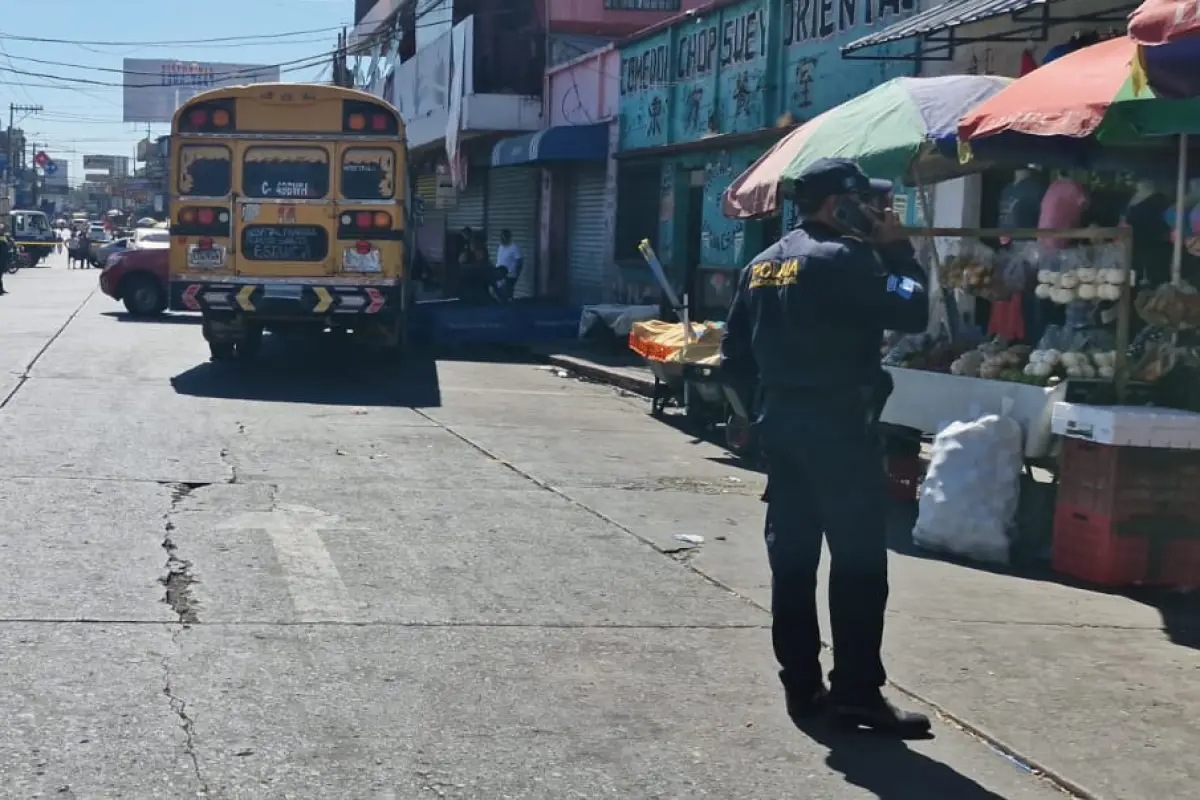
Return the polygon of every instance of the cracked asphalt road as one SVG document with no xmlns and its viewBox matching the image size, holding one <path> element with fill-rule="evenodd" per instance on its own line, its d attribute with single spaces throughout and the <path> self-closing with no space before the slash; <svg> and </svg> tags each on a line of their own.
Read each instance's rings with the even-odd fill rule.
<svg viewBox="0 0 1200 800">
<path fill-rule="evenodd" d="M 723 462 L 720 451 L 647 419 L 643 404 L 600 387 L 562 380 L 530 364 L 415 358 L 400 369 L 372 369 L 327 346 L 272 345 L 255 370 L 209 364 L 197 324 L 184 317 L 133 323 L 93 290 L 97 273 L 54 266 L 14 275 L 0 310 L 0 553 L 0 796 L 18 798 L 700 798 L 1045 798 L 1063 792 L 942 719 L 934 740 L 898 746 L 869 737 L 837 739 L 797 732 L 783 714 L 766 631 L 758 476 Z M 1034 719 L 1024 719 L 1018 736 L 987 704 L 1056 702 L 1009 680 L 1023 658 L 1046 670 L 1052 651 L 1021 644 L 999 668 L 987 661 L 996 633 L 956 606 L 953 594 L 1001 595 L 1001 577 L 916 559 L 899 573 L 889 647 L 897 678 L 1031 754 L 1054 761 Z M 1006 604 L 1035 625 L 1060 615 L 1016 594 Z M 1138 776 L 1159 796 L 1182 796 L 1160 768 Z M 708 541 L 695 552 L 670 554 L 676 532 L 701 533 Z M 1084 783 L 1104 772 L 1074 773 L 1082 735 L 1066 745 L 1065 771 Z M 1040 628 L 1007 641 L 1039 643 L 1077 633 Z M 912 576 L 934 584 L 929 595 L 910 590 Z M 1197 741 L 1158 741 L 1171 754 Z M 1188 658 L 1173 650 L 1181 675 Z"/>
</svg>

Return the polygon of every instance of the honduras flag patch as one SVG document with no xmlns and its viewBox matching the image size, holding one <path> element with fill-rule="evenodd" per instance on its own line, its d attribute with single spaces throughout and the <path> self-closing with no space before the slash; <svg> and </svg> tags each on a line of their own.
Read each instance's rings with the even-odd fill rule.
<svg viewBox="0 0 1200 800">
<path fill-rule="evenodd" d="M 905 299 L 911 299 L 920 286 L 915 281 L 906 277 L 892 275 L 888 277 L 887 288 L 887 292 L 895 294 Z"/>
</svg>

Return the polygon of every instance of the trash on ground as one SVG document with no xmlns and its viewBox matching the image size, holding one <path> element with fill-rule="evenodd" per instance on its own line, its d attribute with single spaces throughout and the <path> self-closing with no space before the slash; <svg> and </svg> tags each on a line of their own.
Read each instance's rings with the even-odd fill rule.
<svg viewBox="0 0 1200 800">
<path fill-rule="evenodd" d="M 695 546 L 700 545 L 704 543 L 704 537 L 699 535 L 689 534 L 675 534 L 673 538 L 678 541 Z"/>
</svg>

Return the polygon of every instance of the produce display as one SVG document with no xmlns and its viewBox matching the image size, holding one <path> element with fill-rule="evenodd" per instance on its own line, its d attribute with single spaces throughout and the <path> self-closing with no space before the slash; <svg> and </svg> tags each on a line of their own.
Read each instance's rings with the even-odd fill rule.
<svg viewBox="0 0 1200 800">
<path fill-rule="evenodd" d="M 1120 299 L 1122 285 L 1126 280 L 1126 271 L 1116 267 L 1105 267 L 1081 266 L 1060 271 L 1049 269 L 1040 269 L 1037 273 L 1038 284 L 1034 292 L 1038 298 L 1049 300 L 1057 304 L 1064 305 L 1077 301 L 1115 301 Z"/>
<path fill-rule="evenodd" d="M 1030 352 L 1029 361 L 1022 372 L 1027 376 L 1049 382 L 1057 378 L 1093 378 L 1112 379 L 1114 375 L 1117 355 L 1116 351 L 1099 352 L 1063 351 L 1049 349 Z"/>
<path fill-rule="evenodd" d="M 1112 380 L 1116 371 L 1117 354 L 1112 334 L 1102 329 L 1076 329 L 1050 325 L 1036 348 L 996 338 L 967 343 L 951 343 L 947 339 L 925 335 L 906 337 L 897 342 L 884 359 L 884 365 L 943 372 L 960 376 L 1044 386 L 1054 385 L 1067 378 Z"/>
<path fill-rule="evenodd" d="M 1162 285 L 1152 292 L 1143 292 L 1136 298 L 1135 307 L 1140 317 L 1150 325 L 1179 330 L 1200 328 L 1200 292 L 1185 281 L 1177 286 L 1166 284 Z"/>
<path fill-rule="evenodd" d="M 964 239 L 952 240 L 943 247 L 939 276 L 940 286 L 962 290 L 968 294 L 989 300 L 1003 300 L 1023 291 L 1028 281 L 1027 267 L 1024 262 L 1025 248 L 1021 247 L 999 254 L 976 240 Z"/>
<path fill-rule="evenodd" d="M 951 374 L 997 380 L 1023 381 L 1022 369 L 1028 358 L 1032 348 L 1025 345 L 1010 345 L 1002 339 L 995 339 L 984 342 L 974 349 L 960 356 L 951 366 Z"/>
<path fill-rule="evenodd" d="M 916 334 L 902 337 L 891 346 L 884 356 L 882 363 L 886 366 L 892 366 L 934 372 L 947 373 L 951 371 L 951 366 L 962 353 L 974 347 L 974 343 L 953 343 L 946 337 L 927 334 Z"/>
</svg>

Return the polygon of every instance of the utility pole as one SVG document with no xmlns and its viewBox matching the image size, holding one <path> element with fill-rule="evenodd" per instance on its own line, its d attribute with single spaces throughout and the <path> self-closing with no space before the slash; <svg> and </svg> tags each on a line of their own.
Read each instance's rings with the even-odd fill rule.
<svg viewBox="0 0 1200 800">
<path fill-rule="evenodd" d="M 38 191 L 36 158 L 37 150 L 37 145 L 35 141 L 30 141 L 30 158 L 29 163 L 33 165 L 31 172 L 31 207 L 38 208 Z"/>
<path fill-rule="evenodd" d="M 45 109 L 40 105 L 22 105 L 10 103 L 10 120 L 8 128 L 7 157 L 7 171 L 10 185 L 15 185 L 14 138 L 15 115 L 17 112 L 33 114 L 39 113 Z"/>
</svg>

